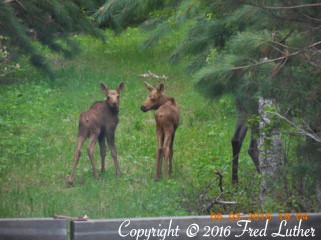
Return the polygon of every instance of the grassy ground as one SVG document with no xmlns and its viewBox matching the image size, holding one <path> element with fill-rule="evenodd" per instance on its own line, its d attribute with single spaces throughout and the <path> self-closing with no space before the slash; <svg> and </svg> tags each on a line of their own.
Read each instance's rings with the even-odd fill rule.
<svg viewBox="0 0 321 240">
<path fill-rule="evenodd" d="M 152 49 L 143 52 L 139 50 L 139 44 L 144 37 L 138 30 L 130 29 L 118 37 L 109 34 L 109 41 L 105 44 L 94 39 L 81 36 L 77 37 L 82 45 L 83 53 L 74 60 L 66 61 L 56 60 L 57 79 L 51 82 L 40 74 L 30 70 L 24 72 L 24 81 L 17 84 L 1 86 L 0 91 L 0 217 L 47 217 L 57 214 L 76 216 L 85 214 L 92 218 L 108 218 L 121 217 L 185 215 L 190 214 L 181 203 L 187 195 L 182 193 L 193 193 L 197 187 L 215 178 L 214 170 L 222 170 L 225 178 L 225 186 L 229 187 L 231 167 L 231 152 L 230 141 L 234 128 L 234 104 L 230 98 L 226 97 L 214 102 L 208 102 L 199 93 L 195 92 L 190 76 L 185 75 L 183 65 L 170 65 L 167 60 L 168 54 L 176 42 L 174 35 L 171 39 L 166 39 Z M 79 114 L 90 106 L 93 102 L 105 98 L 98 86 L 99 81 L 114 89 L 122 80 L 126 83 L 125 89 L 121 97 L 120 120 L 116 133 L 116 145 L 123 177 L 117 179 L 111 157 L 107 152 L 106 173 L 102 175 L 98 181 L 94 179 L 85 147 L 76 171 L 75 186 L 71 189 L 66 183 L 71 170 L 73 156 L 76 145 L 77 128 Z M 164 81 L 167 94 L 174 97 L 181 106 L 181 124 L 177 131 L 174 147 L 173 175 L 171 179 L 154 182 L 156 144 L 154 112 L 142 113 L 139 108 L 148 93 L 143 84 L 144 79 L 137 75 L 149 71 L 168 76 L 170 80 Z M 252 176 L 255 168 L 243 150 L 240 162 L 240 180 L 252 182 L 253 178 L 246 180 L 245 175 Z M 95 154 L 95 159 L 99 167 L 100 157 L 97 143 Z M 159 80 L 149 79 L 150 84 L 158 85 Z"/>
</svg>

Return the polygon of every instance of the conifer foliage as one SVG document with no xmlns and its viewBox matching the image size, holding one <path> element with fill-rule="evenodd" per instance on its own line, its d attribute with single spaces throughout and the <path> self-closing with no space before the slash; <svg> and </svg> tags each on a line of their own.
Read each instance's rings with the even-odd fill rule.
<svg viewBox="0 0 321 240">
<path fill-rule="evenodd" d="M 291 125 L 293 131 L 308 138 L 320 143 L 321 137 L 320 133 L 321 129 L 320 115 L 321 107 L 320 77 L 321 71 L 320 53 L 321 45 L 321 4 L 316 1 L 276 1 L 216 1 L 207 8 L 212 9 L 213 17 L 207 21 L 214 23 L 208 31 L 222 33 L 213 39 L 224 39 L 223 44 L 209 38 L 207 42 L 209 57 L 204 65 L 196 75 L 196 84 L 207 96 L 214 97 L 219 96 L 224 93 L 231 92 L 239 98 L 245 98 L 250 102 L 256 102 L 260 96 L 275 99 L 279 107 L 278 117 Z M 211 54 L 211 49 L 215 49 L 215 53 Z M 319 148 L 314 148 L 317 153 Z M 192 38 L 190 42 L 196 41 Z"/>
<path fill-rule="evenodd" d="M 161 9 L 165 7 L 165 1 L 153 0 L 107 0 L 99 9 L 94 15 L 94 17 L 101 27 L 107 27 L 112 29 L 118 32 L 124 29 L 129 26 L 133 25 L 137 25 L 141 23 L 146 20 L 151 12 Z"/>
<path fill-rule="evenodd" d="M 187 69 L 195 73 L 195 81 L 197 88 L 209 97 L 214 98 L 226 93 L 231 93 L 237 97 L 246 100 L 250 107 L 257 108 L 257 104 L 250 104 L 257 101 L 260 96 L 275 99 L 280 106 L 287 110 L 283 117 L 294 125 L 288 118 L 297 117 L 310 127 L 302 129 L 298 125 L 296 130 L 320 142 L 319 129 L 321 125 L 317 121 L 318 117 L 315 113 L 320 111 L 320 87 L 321 9 L 321 3 L 313 0 L 296 1 L 266 0 L 255 1 L 251 0 L 230 0 L 198 1 L 194 0 L 160 1 L 157 5 L 154 0 L 141 1 L 137 0 L 108 0 L 95 15 L 100 24 L 108 25 L 115 29 L 124 29 L 133 19 L 140 19 L 141 25 L 144 29 L 152 30 L 149 38 L 143 44 L 144 48 L 152 45 L 169 33 L 185 25 L 185 36 L 180 44 L 173 53 L 171 58 L 174 62 L 186 56 L 190 59 Z"/>
<path fill-rule="evenodd" d="M 17 1 L 13 0 L 6 0 L 0 2 L 0 34 L 8 40 L 7 46 L 13 46 L 10 50 L 20 54 L 28 55 L 32 64 L 48 73 L 52 73 L 45 59 L 32 42 L 36 40 L 43 45 L 48 47 L 52 51 L 60 53 L 65 57 L 69 57 L 79 50 L 76 42 L 69 37 L 74 33 L 87 33 L 102 39 L 104 38 L 100 31 L 90 19 L 88 16 L 101 2 L 97 1 L 84 1 L 68 0 L 64 1 L 54 0 L 21 0 Z"/>
<path fill-rule="evenodd" d="M 151 31 L 150 37 L 142 44 L 146 47 L 150 46 L 169 33 L 173 31 L 184 29 L 185 36 L 178 47 L 174 51 L 171 57 L 173 63 L 187 56 L 190 61 L 187 69 L 194 73 L 196 87 L 206 96 L 210 98 L 220 97 L 224 94 L 231 94 L 243 103 L 249 114 L 257 114 L 258 108 L 258 101 L 261 97 L 267 99 L 273 99 L 277 106 L 277 110 L 273 109 L 268 110 L 274 119 L 283 123 L 281 132 L 290 136 L 295 135 L 301 137 L 296 145 L 298 152 L 302 157 L 296 156 L 301 175 L 303 170 L 310 174 L 314 173 L 318 177 L 321 167 L 319 156 L 321 152 L 321 35 L 321 2 L 316 0 L 295 0 L 291 1 L 275 0 L 216 0 L 210 1 L 183 0 L 179 1 L 163 1 L 162 9 L 146 8 L 140 19 L 146 19 L 142 26 Z M 129 6 L 125 7 L 125 1 L 130 5 L 140 1 L 110 0 L 106 4 L 103 12 L 96 15 L 99 19 L 108 20 L 107 16 L 114 16 L 112 24 L 125 27 L 123 19 L 132 14 Z M 118 3 L 117 15 L 113 15 L 110 5 Z M 317 190 L 321 193 L 321 187 Z M 153 2 L 148 0 L 144 2 Z"/>
</svg>

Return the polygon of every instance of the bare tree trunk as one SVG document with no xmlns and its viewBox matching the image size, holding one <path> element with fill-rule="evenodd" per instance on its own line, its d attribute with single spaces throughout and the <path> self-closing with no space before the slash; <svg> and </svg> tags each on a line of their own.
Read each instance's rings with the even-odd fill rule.
<svg viewBox="0 0 321 240">
<path fill-rule="evenodd" d="M 262 175 L 261 179 L 260 194 L 261 200 L 264 201 L 265 200 L 265 196 L 273 190 L 273 186 L 276 175 L 279 168 L 283 163 L 284 161 L 282 145 L 282 142 L 279 135 L 279 127 L 275 126 L 271 129 L 267 130 L 268 125 L 272 124 L 271 120 L 265 110 L 266 107 L 274 105 L 274 101 L 270 99 L 259 98 L 259 113 L 261 117 L 261 121 L 259 125 L 260 131 L 260 135 L 258 140 L 259 156 L 259 165 L 260 171 Z"/>
</svg>

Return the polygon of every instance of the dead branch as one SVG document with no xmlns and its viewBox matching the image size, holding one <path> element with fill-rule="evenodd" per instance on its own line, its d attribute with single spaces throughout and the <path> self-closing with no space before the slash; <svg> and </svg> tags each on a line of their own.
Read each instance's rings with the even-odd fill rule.
<svg viewBox="0 0 321 240">
<path fill-rule="evenodd" d="M 230 205 L 235 205 L 238 203 L 234 201 L 225 201 L 214 199 L 210 204 L 214 205 L 215 204 Z"/>
<path fill-rule="evenodd" d="M 218 175 L 219 179 L 219 185 L 221 193 L 223 193 L 223 185 L 222 187 L 223 181 L 223 174 L 222 176 L 221 172 L 217 171 L 214 172 Z"/>
<path fill-rule="evenodd" d="M 204 208 L 203 206 L 203 211 L 208 211 L 212 208 L 214 204 L 218 204 L 223 205 L 223 206 L 225 210 L 225 205 L 235 205 L 238 203 L 234 201 L 219 200 L 222 198 L 224 199 L 224 195 L 228 192 L 224 192 L 223 189 L 223 176 L 221 172 L 216 170 L 215 172 L 217 175 L 219 179 L 219 183 L 220 193 L 221 191 L 220 195 L 213 199 L 209 199 L 205 198 L 203 194 L 199 196 L 201 197 L 203 201 L 209 202 L 208 203 Z"/>
<path fill-rule="evenodd" d="M 138 76 L 146 78 L 151 77 L 151 78 L 162 79 L 167 80 L 168 78 L 167 76 L 163 75 L 164 76 L 159 76 L 153 73 L 152 73 L 149 69 L 147 73 L 139 74 Z"/>
<path fill-rule="evenodd" d="M 25 11 L 26 9 L 22 3 L 20 1 L 16 0 L 5 0 L 4 3 L 8 3 L 9 4 L 13 2 L 15 2 L 19 4 Z"/>
<path fill-rule="evenodd" d="M 204 208 L 203 206 L 203 211 L 205 211 L 209 212 L 210 210 L 213 206 L 213 205 L 217 204 L 222 205 L 225 207 L 225 205 L 237 205 L 238 203 L 234 201 L 232 201 L 218 200 L 226 193 L 222 192 L 218 197 L 211 200 L 209 202 Z"/>
<path fill-rule="evenodd" d="M 74 221 L 86 221 L 90 218 L 86 215 L 78 217 L 73 217 L 62 215 L 54 215 L 53 218 L 56 219 L 64 219 Z"/>
<path fill-rule="evenodd" d="M 274 115 L 287 122 L 288 123 L 296 130 L 297 134 L 309 137 L 318 142 L 321 142 L 321 137 L 319 136 L 315 133 L 308 127 L 308 130 L 305 130 L 301 128 L 296 124 L 290 121 L 290 120 L 278 113 L 269 111 L 266 111 L 266 113 Z M 305 123 L 304 121 L 303 123 Z"/>
</svg>

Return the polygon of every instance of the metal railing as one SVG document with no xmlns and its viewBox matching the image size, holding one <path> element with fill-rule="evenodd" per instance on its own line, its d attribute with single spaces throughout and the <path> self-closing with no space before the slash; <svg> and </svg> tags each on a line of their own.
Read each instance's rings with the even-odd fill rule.
<svg viewBox="0 0 321 240">
<path fill-rule="evenodd" d="M 0 219 L 0 240 L 41 240 L 64 240 L 68 239 L 75 240 L 122 240 L 126 239 L 145 240 L 163 240 L 167 239 L 171 240 L 202 239 L 238 239 L 242 240 L 249 239 L 262 239 L 266 240 L 287 239 L 305 240 L 312 239 L 316 240 L 321 239 L 321 213 L 294 214 L 271 214 L 241 215 L 235 214 L 231 215 L 201 216 L 172 217 L 139 218 L 117 219 L 107 219 L 80 221 L 72 221 L 65 219 L 51 219 L 47 218 L 33 219 Z"/>
</svg>

